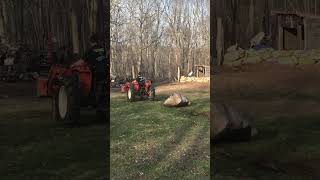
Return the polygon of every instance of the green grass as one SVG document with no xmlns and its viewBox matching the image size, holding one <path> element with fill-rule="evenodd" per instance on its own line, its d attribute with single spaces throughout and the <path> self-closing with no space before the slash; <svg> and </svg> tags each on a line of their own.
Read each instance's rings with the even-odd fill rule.
<svg viewBox="0 0 320 180">
<path fill-rule="evenodd" d="M 25 98 L 24 99 L 4 99 L 0 101 L 2 107 L 0 109 L 0 175 L 1 179 L 10 180 L 40 180 L 44 179 L 49 180 L 69 180 L 106 179 L 107 146 L 105 146 L 106 138 L 106 128 L 104 124 L 92 120 L 96 115 L 88 113 L 82 113 L 82 117 L 80 121 L 82 126 L 75 128 L 68 128 L 50 119 L 50 112 L 49 103 L 48 99 L 32 100 Z"/>
<path fill-rule="evenodd" d="M 139 101 L 131 103 L 127 102 L 125 94 L 114 93 L 111 100 L 111 179 L 209 179 L 209 151 L 209 119 L 204 114 L 210 110 L 209 103 L 209 91 L 208 90 L 183 91 L 183 94 L 190 98 L 191 102 L 191 106 L 182 108 L 168 108 L 161 105 L 169 94 L 163 94 L 157 95 L 157 101 Z"/>
</svg>

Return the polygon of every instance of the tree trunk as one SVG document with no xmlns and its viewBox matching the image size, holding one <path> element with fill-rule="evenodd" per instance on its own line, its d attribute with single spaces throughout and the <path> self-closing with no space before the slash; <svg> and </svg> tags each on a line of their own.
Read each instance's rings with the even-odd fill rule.
<svg viewBox="0 0 320 180">
<path fill-rule="evenodd" d="M 250 0 L 249 15 L 249 22 L 248 29 L 249 27 L 248 32 L 248 37 L 253 37 L 254 33 L 254 0 Z"/>
<path fill-rule="evenodd" d="M 232 42 L 236 42 L 237 44 L 238 39 L 237 34 L 238 36 L 238 32 L 239 30 L 237 29 L 238 25 L 237 27 L 238 21 L 238 6 L 239 8 L 238 0 L 232 0 Z"/>
<path fill-rule="evenodd" d="M 77 17 L 76 13 L 74 9 L 72 9 L 71 12 L 71 23 L 72 23 L 71 27 L 72 37 L 73 53 L 75 54 L 79 54 L 79 36 L 78 31 L 79 33 L 78 26 Z"/>
<path fill-rule="evenodd" d="M 3 10 L 5 10 L 3 6 L 4 6 L 5 3 L 2 1 L 0 1 L 0 36 L 3 38 L 5 35 L 5 23 L 4 16 L 5 18 Z"/>
<path fill-rule="evenodd" d="M 169 54 L 168 63 L 169 64 L 168 71 L 168 79 L 171 80 L 171 67 L 172 69 L 171 64 L 171 50 L 169 50 Z"/>
<path fill-rule="evenodd" d="M 154 63 L 154 79 L 156 79 L 158 75 L 157 68 L 158 70 L 158 67 L 157 60 L 155 56 L 155 52 L 153 50 L 152 53 L 152 59 Z"/>
<path fill-rule="evenodd" d="M 141 72 L 142 63 L 143 59 L 143 51 L 141 47 L 140 52 L 140 53 L 137 69 L 138 67 L 138 72 Z"/>
<path fill-rule="evenodd" d="M 133 64 L 132 67 L 132 78 L 135 79 L 136 77 L 135 72 L 135 68 Z"/>
<path fill-rule="evenodd" d="M 0 3 L 1 5 L 1 9 L 2 7 L 1 11 L 2 13 L 0 14 L 1 16 L 3 27 L 2 26 L 3 30 L 3 35 L 5 35 L 7 31 L 7 28 L 4 28 L 8 26 L 7 19 L 7 12 L 6 14 L 7 10 L 7 7 L 5 2 L 3 1 L 1 1 Z"/>
<path fill-rule="evenodd" d="M 23 44 L 24 42 L 24 0 L 21 0 L 20 11 L 21 15 L 20 13 L 21 16 L 20 19 L 21 17 L 20 22 L 20 29 L 21 27 L 20 32 L 20 40 Z"/>
<path fill-rule="evenodd" d="M 178 66 L 177 73 L 177 79 L 179 83 L 180 81 L 180 76 L 181 78 L 180 70 L 180 66 Z"/>
<path fill-rule="evenodd" d="M 97 14 L 98 9 L 96 0 L 89 0 L 90 4 L 90 22 L 89 20 L 90 26 L 90 32 L 91 34 L 95 32 L 96 32 L 96 27 L 97 27 L 96 23 L 97 19 L 97 16 L 98 12 Z"/>
<path fill-rule="evenodd" d="M 216 43 L 217 55 L 217 63 L 218 65 L 222 65 L 223 61 L 224 53 L 223 55 L 224 43 L 224 32 L 222 23 L 222 19 L 219 17 L 217 20 L 217 39 Z"/>
</svg>

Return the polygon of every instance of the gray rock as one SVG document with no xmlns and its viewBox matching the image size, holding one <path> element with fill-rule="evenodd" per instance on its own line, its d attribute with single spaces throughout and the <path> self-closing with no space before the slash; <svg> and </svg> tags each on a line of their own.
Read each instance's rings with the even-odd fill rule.
<svg viewBox="0 0 320 180">
<path fill-rule="evenodd" d="M 190 105 L 190 101 L 184 96 L 179 93 L 175 93 L 170 96 L 170 97 L 165 100 L 164 105 L 164 106 L 171 107 L 182 107 Z"/>
<path fill-rule="evenodd" d="M 222 103 L 214 103 L 213 108 L 213 118 L 211 118 L 211 138 L 215 141 L 223 139 L 249 139 L 252 137 L 257 135 L 258 131 L 250 126 L 248 121 L 242 117 L 240 113 L 230 106 Z M 237 135 L 238 136 L 242 136 L 244 137 L 233 137 L 236 133 Z M 244 133 L 240 132 L 243 130 Z"/>
</svg>

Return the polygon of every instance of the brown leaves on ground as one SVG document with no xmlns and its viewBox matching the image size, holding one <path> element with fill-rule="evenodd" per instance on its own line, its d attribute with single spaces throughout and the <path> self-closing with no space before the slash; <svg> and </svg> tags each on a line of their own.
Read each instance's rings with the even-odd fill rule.
<svg viewBox="0 0 320 180">
<path fill-rule="evenodd" d="M 179 92 L 181 90 L 188 90 L 201 89 L 205 89 L 209 88 L 210 84 L 208 83 L 191 82 L 189 83 L 174 83 L 162 85 L 160 85 L 157 87 L 156 88 L 157 93 L 161 93 L 177 91 Z"/>
</svg>

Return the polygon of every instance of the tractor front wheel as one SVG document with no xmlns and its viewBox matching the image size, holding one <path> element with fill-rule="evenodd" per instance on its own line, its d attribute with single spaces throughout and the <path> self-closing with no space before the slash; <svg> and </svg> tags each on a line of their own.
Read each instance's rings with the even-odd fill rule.
<svg viewBox="0 0 320 180">
<path fill-rule="evenodd" d="M 129 102 L 133 102 L 135 99 L 135 93 L 133 88 L 129 88 L 127 92 L 127 98 Z"/>
<path fill-rule="evenodd" d="M 78 121 L 80 114 L 80 109 L 79 96 L 80 92 L 79 87 L 79 80 L 78 76 L 74 75 L 73 76 L 67 77 L 63 80 L 58 92 L 58 94 L 54 97 L 53 104 L 53 115 L 57 117 L 54 118 L 61 121 L 65 124 L 74 124 Z"/>
</svg>

